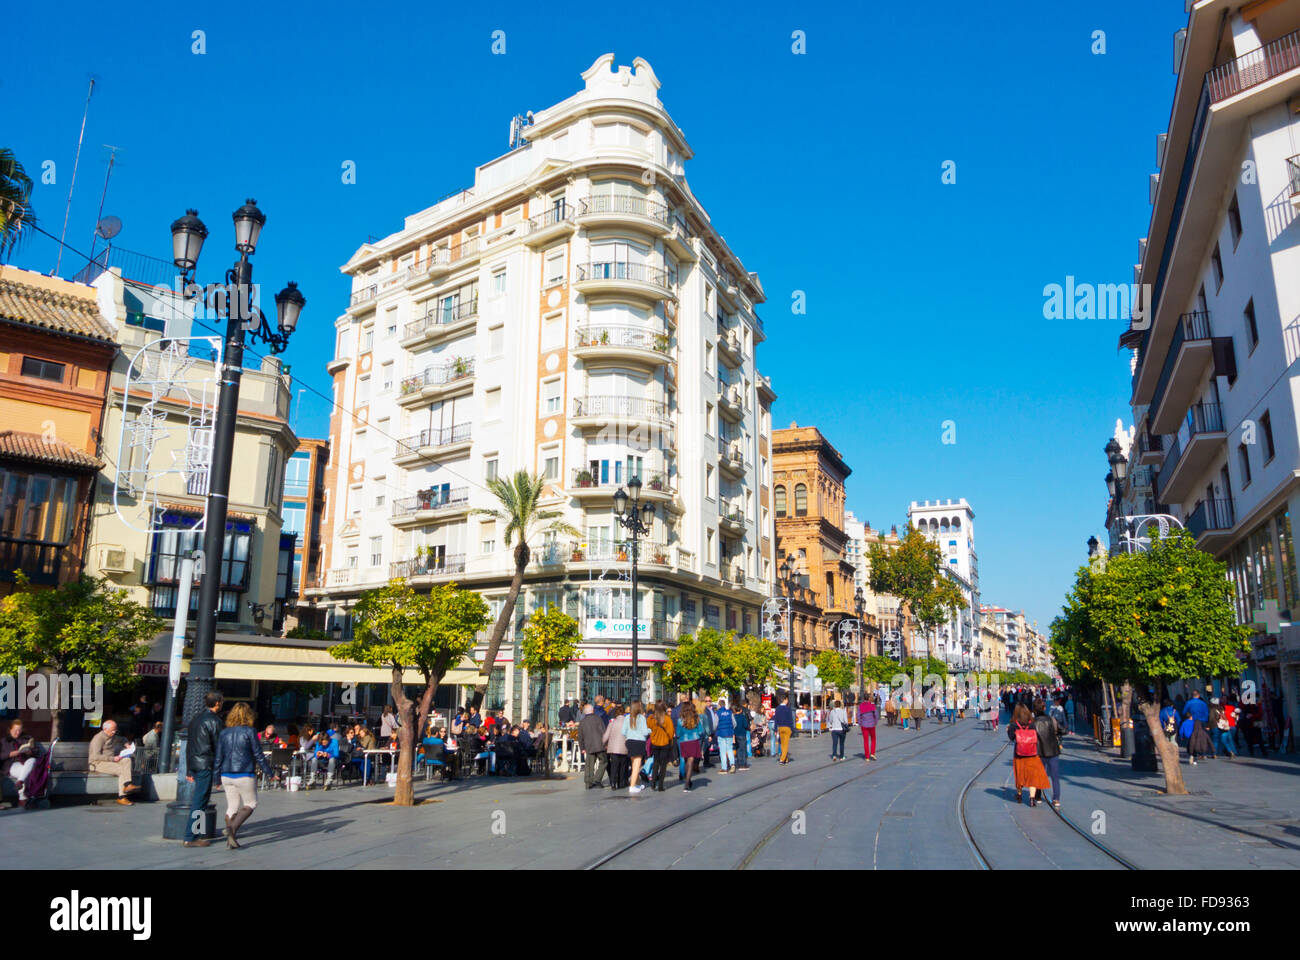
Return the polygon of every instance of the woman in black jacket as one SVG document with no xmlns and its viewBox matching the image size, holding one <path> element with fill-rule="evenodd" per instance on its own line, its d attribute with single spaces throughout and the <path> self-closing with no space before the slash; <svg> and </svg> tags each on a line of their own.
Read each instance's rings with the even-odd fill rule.
<svg viewBox="0 0 1300 960">
<path fill-rule="evenodd" d="M 226 725 L 219 736 L 213 770 L 219 775 L 226 796 L 228 809 L 225 821 L 225 833 L 228 849 L 239 849 L 236 832 L 252 814 L 257 802 L 256 771 L 259 766 L 269 780 L 273 778 L 273 773 L 264 755 L 253 729 L 254 719 L 253 712 L 247 703 L 239 702 L 232 707 L 226 719 Z"/>
<path fill-rule="evenodd" d="M 1033 723 L 1037 733 L 1038 753 L 1052 786 L 1052 806 L 1058 810 L 1060 806 L 1060 776 L 1059 765 L 1061 750 L 1061 730 L 1059 722 L 1047 713 L 1045 701 L 1041 698 L 1036 698 L 1033 703 L 1034 719 Z"/>
</svg>

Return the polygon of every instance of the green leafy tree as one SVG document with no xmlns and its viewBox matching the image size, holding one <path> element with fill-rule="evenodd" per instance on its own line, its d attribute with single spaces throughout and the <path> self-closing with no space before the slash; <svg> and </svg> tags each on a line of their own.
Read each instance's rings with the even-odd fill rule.
<svg viewBox="0 0 1300 960">
<path fill-rule="evenodd" d="M 414 802 L 412 776 L 416 738 L 423 732 L 436 689 L 448 670 L 460 663 L 472 650 L 478 633 L 490 622 L 487 605 L 478 593 L 449 584 L 434 586 L 428 594 L 416 593 L 405 581 L 398 578 L 385 586 L 363 593 L 353 609 L 355 639 L 328 648 L 332 657 L 391 669 L 391 693 L 400 725 L 397 731 L 400 751 L 394 804 L 410 807 Z M 424 679 L 424 688 L 417 701 L 408 697 L 402 680 L 406 670 L 417 670 Z"/>
<path fill-rule="evenodd" d="M 788 673 L 789 666 L 780 647 L 772 641 L 746 634 L 734 641 L 730 648 L 730 653 L 733 659 L 733 674 L 737 681 L 747 692 L 751 709 L 756 710 L 760 708 L 763 688 L 780 682 L 780 678 Z"/>
<path fill-rule="evenodd" d="M 840 651 L 827 649 L 818 653 L 812 662 L 818 667 L 818 676 L 826 686 L 832 687 L 838 692 L 842 693 L 851 689 L 856 674 L 856 662 Z"/>
<path fill-rule="evenodd" d="M 102 677 L 106 689 L 118 689 L 132 684 L 136 662 L 146 655 L 154 638 L 165 628 L 165 622 L 107 581 L 85 577 L 52 589 L 34 588 L 20 570 L 17 575 L 18 591 L 0 600 L 0 674 L 16 674 L 20 669 L 28 671 L 47 670 L 57 675 L 79 674 Z M 51 740 L 61 737 L 64 704 L 53 710 Z"/>
<path fill-rule="evenodd" d="M 0 148 L 0 263 L 13 251 L 37 222 L 31 199 L 34 183 L 10 148 Z"/>
<path fill-rule="evenodd" d="M 548 481 L 542 476 L 519 470 L 508 478 L 496 477 L 487 481 L 487 487 L 500 503 L 499 507 L 490 509 L 475 509 L 473 513 L 492 517 L 504 524 L 503 541 L 507 547 L 514 545 L 513 555 L 515 570 L 504 603 L 491 632 L 475 690 L 474 704 L 480 703 L 486 691 L 496 657 L 514 613 L 526 570 L 531 558 L 529 540 L 538 533 L 554 532 L 576 537 L 580 536 L 578 530 L 562 520 L 561 511 L 542 509 L 541 502 Z"/>
<path fill-rule="evenodd" d="M 956 612 L 967 605 L 960 588 L 946 573 L 938 544 L 908 523 L 904 536 L 894 549 L 881 542 L 872 543 L 869 550 L 872 591 L 879 594 L 889 594 L 904 600 L 924 634 L 931 635 L 941 626 L 951 621 Z"/>
<path fill-rule="evenodd" d="M 741 683 L 736 656 L 733 652 L 735 634 L 731 630 L 725 634 L 713 628 L 704 628 L 695 635 L 683 635 L 663 666 L 661 675 L 668 686 L 693 694 L 700 689 L 712 695 L 723 689 L 737 689 Z"/>
<path fill-rule="evenodd" d="M 1240 674 L 1239 652 L 1249 648 L 1250 627 L 1235 624 L 1234 587 L 1226 575 L 1225 565 L 1197 548 L 1191 535 L 1176 529 L 1168 537 L 1154 539 L 1147 551 L 1112 555 L 1105 563 L 1081 568 L 1060 616 L 1053 623 L 1050 631 L 1053 660 L 1075 682 L 1090 679 L 1133 686 L 1138 692 L 1139 706 L 1163 763 L 1167 794 L 1186 794 L 1175 746 L 1166 739 L 1159 725 L 1159 708 L 1167 681 L 1185 677 L 1209 677 Z"/>
<path fill-rule="evenodd" d="M 523 664 L 530 676 L 540 675 L 543 679 L 543 718 L 549 718 L 550 673 L 555 670 L 562 670 L 577 657 L 581 640 L 581 630 L 577 621 L 556 607 L 549 606 L 544 610 L 536 611 L 522 631 L 519 662 Z M 542 741 L 546 777 L 550 777 L 553 754 L 551 746 L 551 730 L 548 722 Z"/>
<path fill-rule="evenodd" d="M 862 667 L 864 681 L 868 686 L 872 683 L 889 685 L 897 674 L 901 672 L 900 664 L 889 657 L 873 655 L 864 658 Z"/>
</svg>

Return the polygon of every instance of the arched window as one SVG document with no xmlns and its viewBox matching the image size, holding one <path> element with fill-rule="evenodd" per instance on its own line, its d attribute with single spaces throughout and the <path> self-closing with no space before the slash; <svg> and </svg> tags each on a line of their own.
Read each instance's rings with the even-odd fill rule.
<svg viewBox="0 0 1300 960">
<path fill-rule="evenodd" d="M 959 531 L 961 528 L 961 522 L 960 517 L 955 517 L 952 522 L 952 527 L 953 531 Z"/>
<path fill-rule="evenodd" d="M 805 484 L 800 483 L 796 485 L 794 493 L 795 501 L 795 516 L 801 517 L 807 515 L 807 489 Z"/>
<path fill-rule="evenodd" d="M 785 518 L 787 511 L 787 496 L 785 487 L 782 485 L 777 485 L 774 489 L 774 496 L 775 516 L 778 518 Z"/>
</svg>

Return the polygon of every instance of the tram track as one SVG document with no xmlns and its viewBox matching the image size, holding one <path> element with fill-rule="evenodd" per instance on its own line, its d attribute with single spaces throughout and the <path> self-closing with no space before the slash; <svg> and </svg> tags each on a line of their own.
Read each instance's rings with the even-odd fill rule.
<svg viewBox="0 0 1300 960">
<path fill-rule="evenodd" d="M 683 823 L 716 810 L 719 806 L 755 793 L 760 790 L 773 788 L 833 768 L 834 764 L 822 763 L 774 781 L 758 784 L 716 801 L 708 806 L 682 814 L 652 828 L 613 848 L 584 866 L 585 871 L 601 869 L 650 840 Z M 882 764 L 872 764 L 865 770 L 820 792 L 807 803 L 799 805 L 798 810 L 841 787 L 901 762 L 902 757 Z M 783 819 L 767 832 L 737 865 L 735 869 L 745 869 L 767 843 L 788 821 Z M 939 736 L 934 733 L 923 733 L 878 749 L 877 754 L 905 747 L 924 739 L 928 740 Z M 936 742 L 927 745 L 924 749 L 908 755 L 913 758 L 950 741 L 952 737 L 942 737 Z"/>
</svg>

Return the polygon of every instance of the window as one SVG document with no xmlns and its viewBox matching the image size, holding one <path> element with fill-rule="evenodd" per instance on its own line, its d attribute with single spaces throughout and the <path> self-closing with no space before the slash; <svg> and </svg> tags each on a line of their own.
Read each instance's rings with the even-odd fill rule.
<svg viewBox="0 0 1300 960">
<path fill-rule="evenodd" d="M 1219 246 L 1216 242 L 1212 255 L 1212 268 L 1215 281 L 1215 288 L 1217 293 L 1221 289 L 1224 278 L 1224 274 Z"/>
<path fill-rule="evenodd" d="M 266 481 L 266 505 L 271 506 L 277 505 L 284 486 L 284 470 L 279 449 L 273 446 L 269 450 L 268 470 Z"/>
<path fill-rule="evenodd" d="M 1264 453 L 1265 451 L 1264 463 L 1267 464 L 1274 458 L 1275 452 L 1274 440 L 1271 425 L 1271 414 L 1266 410 L 1259 418 L 1259 424 L 1263 433 L 1264 441 Z"/>
<path fill-rule="evenodd" d="M 284 485 L 284 494 L 288 496 L 301 497 L 306 497 L 310 489 L 310 460 L 311 456 L 309 452 L 297 452 L 291 456 L 286 465 Z"/>
<path fill-rule="evenodd" d="M 301 504 L 286 504 L 282 511 L 282 525 L 281 530 L 282 534 L 294 534 L 300 539 L 305 531 L 306 515 L 306 506 Z"/>
<path fill-rule="evenodd" d="M 64 377 L 65 365 L 32 357 L 25 356 L 22 361 L 21 370 L 22 376 L 62 383 Z"/>
<path fill-rule="evenodd" d="M 501 414 L 501 387 L 489 389 L 485 392 L 485 415 L 487 420 L 499 419 Z"/>
<path fill-rule="evenodd" d="M 774 488 L 774 498 L 775 516 L 778 518 L 785 518 L 787 514 L 787 496 L 785 486 L 779 485 Z"/>
<path fill-rule="evenodd" d="M 386 392 L 392 391 L 394 384 L 394 362 L 390 361 L 384 363 L 381 368 L 381 375 L 382 389 Z"/>
<path fill-rule="evenodd" d="M 541 343 L 541 349 L 546 350 L 563 347 L 565 343 L 564 313 L 554 313 L 544 317 L 542 322 Z"/>
<path fill-rule="evenodd" d="M 559 476 L 559 460 L 558 451 L 551 450 L 543 452 L 543 474 L 546 480 L 557 480 Z"/>
<path fill-rule="evenodd" d="M 363 332 L 362 353 L 367 353 L 373 351 L 374 333 L 374 327 L 368 327 Z"/>
<path fill-rule="evenodd" d="M 564 282 L 566 272 L 565 268 L 566 262 L 565 250 L 562 248 L 547 255 L 545 265 L 544 284 L 548 286 Z"/>
<path fill-rule="evenodd" d="M 376 490 L 374 498 L 374 508 L 379 509 L 385 505 L 386 499 L 386 478 L 383 476 L 377 476 L 373 482 Z"/>
<path fill-rule="evenodd" d="M 489 329 L 489 356 L 501 356 L 504 352 L 504 325 L 499 325 Z"/>
<path fill-rule="evenodd" d="M 805 484 L 800 483 L 795 486 L 795 516 L 802 517 L 807 515 L 807 489 Z"/>
<path fill-rule="evenodd" d="M 1228 220 L 1232 237 L 1234 252 L 1243 233 L 1238 200 L 1235 191 L 1228 209 Z"/>
<path fill-rule="evenodd" d="M 715 496 L 715 489 L 714 468 L 712 464 L 706 464 L 706 497 L 712 500 Z"/>
<path fill-rule="evenodd" d="M 1252 477 L 1247 445 L 1243 443 L 1238 445 L 1238 450 L 1239 464 L 1241 476 L 1241 487 L 1243 490 L 1251 484 Z"/>
<path fill-rule="evenodd" d="M 1259 341 L 1258 331 L 1253 298 L 1247 302 L 1244 312 L 1244 315 L 1250 347 L 1252 353 Z"/>
<path fill-rule="evenodd" d="M 484 471 L 485 481 L 495 480 L 499 474 L 499 460 L 495 454 L 485 459 Z"/>
<path fill-rule="evenodd" d="M 543 412 L 548 415 L 560 413 L 562 408 L 562 380 L 557 378 L 552 380 L 544 382 L 542 386 L 543 402 Z"/>
<path fill-rule="evenodd" d="M 492 295 L 497 296 L 504 295 L 506 291 L 507 273 L 506 269 L 503 267 L 493 271 L 491 278 L 491 289 Z"/>
<path fill-rule="evenodd" d="M 368 403 L 370 398 L 370 376 L 363 376 L 358 379 L 356 400 L 355 401 L 356 405 L 360 406 Z"/>
<path fill-rule="evenodd" d="M 373 567 L 378 567 L 382 565 L 382 536 L 374 536 L 370 538 L 370 565 Z"/>
</svg>

